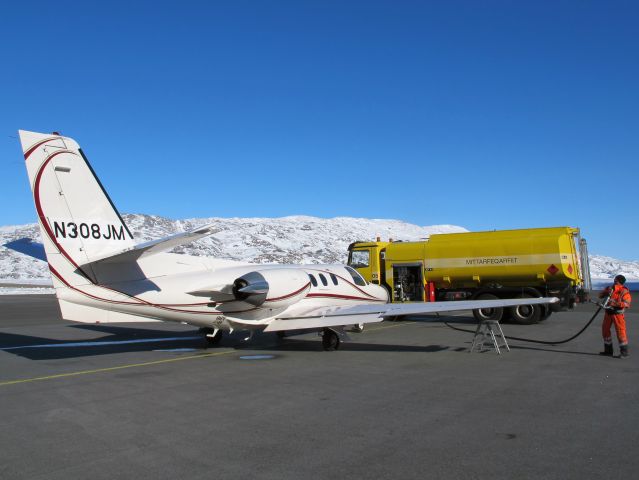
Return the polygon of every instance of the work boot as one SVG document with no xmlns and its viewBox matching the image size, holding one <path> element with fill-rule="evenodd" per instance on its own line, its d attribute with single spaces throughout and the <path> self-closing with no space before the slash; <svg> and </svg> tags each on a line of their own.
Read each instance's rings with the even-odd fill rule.
<svg viewBox="0 0 639 480">
<path fill-rule="evenodd" d="M 604 350 L 603 352 L 599 352 L 600 355 L 609 356 L 613 356 L 613 348 L 612 344 L 604 344 Z"/>
<path fill-rule="evenodd" d="M 628 346 L 626 345 L 621 345 L 620 348 L 620 358 L 625 358 L 629 357 L 628 348 Z"/>
</svg>

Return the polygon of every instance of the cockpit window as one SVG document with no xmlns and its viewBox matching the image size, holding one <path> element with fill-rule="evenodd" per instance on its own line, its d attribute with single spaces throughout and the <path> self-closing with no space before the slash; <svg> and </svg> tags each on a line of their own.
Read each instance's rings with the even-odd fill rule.
<svg viewBox="0 0 639 480">
<path fill-rule="evenodd" d="M 326 277 L 321 273 L 319 273 L 319 277 L 321 281 L 324 286 L 327 286 L 328 284 Z"/>
<path fill-rule="evenodd" d="M 338 285 L 338 279 L 336 275 L 331 273 L 330 276 L 332 281 L 334 285 Z"/>
<path fill-rule="evenodd" d="M 368 267 L 370 263 L 370 250 L 356 250 L 355 251 L 351 251 L 349 257 L 348 261 L 348 265 L 357 268 L 361 268 Z"/>
<path fill-rule="evenodd" d="M 355 270 L 347 265 L 346 269 L 350 274 L 355 284 L 361 286 L 366 286 L 367 284 L 363 277 Z"/>
<path fill-rule="evenodd" d="M 318 286 L 318 283 L 316 279 L 312 274 L 308 274 L 308 275 L 313 286 L 316 287 Z"/>
</svg>

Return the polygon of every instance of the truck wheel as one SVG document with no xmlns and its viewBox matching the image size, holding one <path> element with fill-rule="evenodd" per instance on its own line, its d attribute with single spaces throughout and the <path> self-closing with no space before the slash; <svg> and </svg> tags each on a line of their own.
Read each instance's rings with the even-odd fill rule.
<svg viewBox="0 0 639 480">
<path fill-rule="evenodd" d="M 501 321 L 503 314 L 503 308 L 487 308 L 485 309 L 479 309 L 473 310 L 473 314 L 476 320 L 479 322 L 487 320 L 492 320 Z M 499 297 L 489 293 L 485 293 L 480 295 L 475 298 L 477 300 L 497 300 Z"/>
<path fill-rule="evenodd" d="M 552 314 L 553 312 L 549 305 L 538 305 L 541 309 L 541 314 L 539 322 L 544 321 L 549 318 Z"/>
<path fill-rule="evenodd" d="M 511 318 L 513 323 L 524 325 L 528 325 L 537 323 L 540 321 L 542 314 L 542 310 L 540 305 L 519 305 L 521 306 L 510 307 Z M 515 298 L 533 298 L 530 294 L 522 294 Z"/>
</svg>

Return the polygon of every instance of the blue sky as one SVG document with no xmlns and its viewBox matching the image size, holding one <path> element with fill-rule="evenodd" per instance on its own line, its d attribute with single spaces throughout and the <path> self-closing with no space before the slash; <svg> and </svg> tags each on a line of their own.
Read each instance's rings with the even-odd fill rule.
<svg viewBox="0 0 639 480">
<path fill-rule="evenodd" d="M 15 130 L 59 131 L 78 140 L 121 212 L 158 214 L 172 218 L 309 215 L 395 218 L 422 225 L 455 224 L 474 230 L 568 225 L 581 227 L 593 253 L 639 261 L 639 232 L 636 197 L 639 150 L 639 3 L 628 1 L 370 1 L 210 2 L 185 0 L 180 2 L 11 2 L 3 5 L 0 17 L 0 51 L 3 64 L 0 93 L 0 159 L 2 163 L 0 225 L 34 222 L 36 218 Z"/>
</svg>

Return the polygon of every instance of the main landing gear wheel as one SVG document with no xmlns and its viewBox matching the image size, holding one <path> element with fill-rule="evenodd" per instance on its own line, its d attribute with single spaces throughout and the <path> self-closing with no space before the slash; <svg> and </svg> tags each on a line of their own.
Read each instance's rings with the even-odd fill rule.
<svg viewBox="0 0 639 480">
<path fill-rule="evenodd" d="M 492 320 L 501 321 L 503 316 L 504 311 L 503 308 L 486 308 L 480 309 L 473 310 L 473 314 L 476 320 L 479 322 L 487 320 Z M 485 293 L 480 295 L 475 298 L 477 300 L 497 300 L 498 298 L 495 294 Z"/>
<path fill-rule="evenodd" d="M 222 338 L 223 334 L 222 330 L 207 327 L 199 328 L 199 332 L 205 335 L 205 339 L 207 343 L 207 346 L 217 346 L 220 342 Z"/>
<path fill-rule="evenodd" d="M 339 349 L 340 341 L 338 334 L 332 329 L 324 328 L 322 335 L 322 343 L 324 351 L 334 351 Z"/>
</svg>

